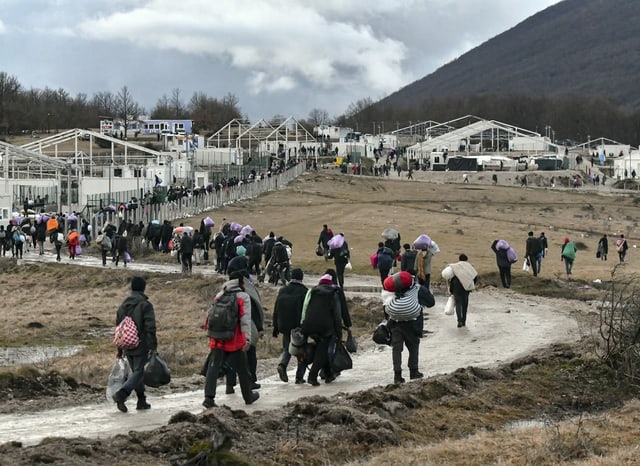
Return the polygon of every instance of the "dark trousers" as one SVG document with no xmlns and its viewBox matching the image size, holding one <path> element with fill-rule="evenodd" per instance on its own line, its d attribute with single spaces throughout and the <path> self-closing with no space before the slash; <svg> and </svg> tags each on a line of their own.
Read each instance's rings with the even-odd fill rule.
<svg viewBox="0 0 640 466">
<path fill-rule="evenodd" d="M 534 276 L 537 276 L 539 272 L 539 264 L 537 259 L 537 255 L 530 255 L 532 256 L 527 256 L 529 263 L 530 268 Z"/>
<path fill-rule="evenodd" d="M 125 383 L 121 389 L 126 395 L 128 397 L 132 391 L 135 391 L 139 400 L 145 396 L 144 373 L 144 367 L 148 360 L 147 353 L 133 356 L 127 354 L 127 358 L 131 369 L 131 371 Z"/>
<path fill-rule="evenodd" d="M 500 279 L 504 288 L 510 288 L 511 284 L 511 267 L 509 266 L 505 267 L 501 266 L 499 266 Z"/>
<path fill-rule="evenodd" d="M 192 269 L 192 259 L 193 253 L 191 252 L 182 252 L 181 255 L 181 262 L 185 268 L 189 270 L 190 272 Z"/>
<path fill-rule="evenodd" d="M 220 349 L 211 350 L 209 365 L 207 371 L 204 393 L 206 398 L 215 398 L 219 371 L 226 361 L 235 368 L 240 384 L 242 395 L 245 402 L 251 401 L 252 392 L 251 387 L 252 383 L 250 379 L 246 353 L 241 350 L 231 352 L 227 352 Z"/>
<path fill-rule="evenodd" d="M 103 249 L 101 250 L 102 260 L 103 266 L 106 266 L 107 262 L 107 255 L 108 251 L 107 249 Z"/>
<path fill-rule="evenodd" d="M 321 368 L 324 372 L 326 377 L 332 376 L 333 372 L 331 368 L 331 362 L 333 358 L 333 354 L 336 338 L 335 336 L 330 336 L 326 337 L 315 337 L 313 338 L 316 343 L 316 348 L 313 361 L 309 372 L 308 381 L 317 381 L 318 375 Z"/>
<path fill-rule="evenodd" d="M 381 278 L 381 282 L 384 283 L 384 280 L 388 277 L 390 272 L 390 268 L 379 268 L 380 278 Z"/>
<path fill-rule="evenodd" d="M 282 352 L 279 364 L 284 366 L 286 369 L 291 359 L 291 355 L 289 352 L 290 336 L 290 332 L 283 333 L 282 344 L 283 351 Z M 296 379 L 303 379 L 306 371 L 307 365 L 302 362 L 298 359 L 296 374 Z"/>
<path fill-rule="evenodd" d="M 409 353 L 408 364 L 408 368 L 412 371 L 418 370 L 419 360 L 419 347 L 421 332 L 417 333 L 420 322 L 418 320 L 403 322 L 393 322 L 391 326 L 391 335 L 392 359 L 394 372 L 400 372 L 402 369 L 402 353 L 405 345 Z"/>
<path fill-rule="evenodd" d="M 468 305 L 469 299 L 469 292 L 465 290 L 461 290 L 461 291 L 454 293 L 456 314 L 458 323 L 466 324 L 467 312 Z"/>
<path fill-rule="evenodd" d="M 257 351 L 256 347 L 252 345 L 246 353 L 247 367 L 249 371 L 250 379 L 253 382 L 257 382 Z M 227 386 L 232 387 L 236 385 L 237 381 L 236 367 L 233 361 L 228 361 L 228 369 L 226 375 L 226 382 Z"/>
<path fill-rule="evenodd" d="M 335 265 L 336 269 L 336 273 L 339 286 L 342 288 L 344 287 L 344 273 L 346 265 L 346 262 L 336 262 Z"/>
</svg>

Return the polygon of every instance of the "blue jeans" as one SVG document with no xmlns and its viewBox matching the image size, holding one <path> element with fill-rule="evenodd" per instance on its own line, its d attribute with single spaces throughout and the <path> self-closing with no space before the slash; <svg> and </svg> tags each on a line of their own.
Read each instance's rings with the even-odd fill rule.
<svg viewBox="0 0 640 466">
<path fill-rule="evenodd" d="M 132 391 L 135 391 L 138 398 L 144 397 L 145 390 L 144 379 L 144 367 L 148 360 L 148 355 L 145 353 L 141 355 L 126 355 L 132 372 L 129 375 L 125 383 L 121 389 L 128 397 Z"/>
</svg>

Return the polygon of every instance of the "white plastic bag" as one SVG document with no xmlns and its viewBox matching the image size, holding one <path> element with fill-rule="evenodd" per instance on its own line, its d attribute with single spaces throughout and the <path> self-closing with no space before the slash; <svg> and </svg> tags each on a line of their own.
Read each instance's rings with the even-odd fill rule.
<svg viewBox="0 0 640 466">
<path fill-rule="evenodd" d="M 119 390 L 120 390 L 126 381 L 130 372 L 130 368 L 126 358 L 117 358 L 108 377 L 106 392 L 106 398 L 108 402 L 113 402 L 112 396 Z"/>
<path fill-rule="evenodd" d="M 450 295 L 445 305 L 444 314 L 447 315 L 453 315 L 455 312 L 455 299 L 453 295 Z"/>
<path fill-rule="evenodd" d="M 352 266 L 350 260 L 345 266 L 345 270 L 352 270 Z"/>
<path fill-rule="evenodd" d="M 527 257 L 523 263 L 523 268 L 521 269 L 525 272 L 529 272 L 530 268 L 529 264 L 529 260 Z"/>
</svg>

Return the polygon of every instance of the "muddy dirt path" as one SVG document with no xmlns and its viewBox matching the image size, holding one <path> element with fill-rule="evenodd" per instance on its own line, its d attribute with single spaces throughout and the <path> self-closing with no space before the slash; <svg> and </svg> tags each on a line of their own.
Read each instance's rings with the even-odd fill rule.
<svg viewBox="0 0 640 466">
<path fill-rule="evenodd" d="M 422 341 L 420 351 L 420 368 L 426 377 L 448 373 L 467 366 L 491 367 L 527 354 L 538 348 L 554 343 L 577 341 L 582 335 L 574 313 L 588 313 L 589 305 L 584 303 L 519 295 L 507 290 L 476 291 L 471 295 L 467 328 L 456 328 L 456 317 L 443 315 L 445 296 L 436 296 L 436 306 L 428 311 L 426 329 L 431 332 Z M 152 410 L 141 412 L 135 411 L 135 399 L 129 401 L 130 412 L 126 414 L 118 412 L 113 403 L 108 402 L 16 415 L 0 415 L 0 443 L 15 440 L 30 446 L 49 436 L 103 438 L 130 431 L 149 430 L 166 424 L 171 416 L 179 411 L 202 412 L 203 392 L 199 390 L 158 396 L 148 395 Z M 353 356 L 354 368 L 345 372 L 332 384 L 316 387 L 283 383 L 275 375 L 261 380 L 260 399 L 252 406 L 245 406 L 238 391 L 232 395 L 224 395 L 224 383 L 216 398 L 217 404 L 248 411 L 275 409 L 300 398 L 315 395 L 327 396 L 364 390 L 375 386 L 391 383 L 393 379 L 390 347 L 377 347 L 368 339 L 361 341 L 358 353 Z M 163 272 L 177 272 L 179 267 L 134 263 L 130 269 Z M 376 288 L 377 277 L 351 277 L 352 287 Z M 77 261 L 79 265 L 102 267 L 99 258 L 83 257 Z M 214 273 L 211 267 L 198 268 L 199 273 Z M 293 381 L 295 368 L 290 366 L 289 377 Z M 33 261 L 43 260 L 34 256 Z M 405 351 L 404 356 L 405 366 L 407 355 Z"/>
</svg>

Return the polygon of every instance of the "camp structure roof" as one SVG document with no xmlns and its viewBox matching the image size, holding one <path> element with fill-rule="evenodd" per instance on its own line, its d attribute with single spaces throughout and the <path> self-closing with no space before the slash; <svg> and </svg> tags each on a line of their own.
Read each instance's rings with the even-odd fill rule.
<svg viewBox="0 0 640 466">
<path fill-rule="evenodd" d="M 72 159 L 64 159 L 55 157 L 51 157 L 25 148 L 0 141 L 0 155 L 1 175 L 5 180 L 12 179 L 49 179 L 56 178 L 61 170 L 76 168 Z"/>
<path fill-rule="evenodd" d="M 47 155 L 51 158 L 60 158 L 73 159 L 73 163 L 86 174 L 92 176 L 94 167 L 110 164 L 121 165 L 135 164 L 142 165 L 149 159 L 156 160 L 163 154 L 156 150 L 110 136 L 89 130 L 76 128 L 51 135 L 28 143 L 21 146 L 22 149 L 43 155 Z M 80 150 L 78 140 L 89 138 L 89 145 L 88 153 Z M 100 141 L 105 150 L 94 152 L 93 143 Z M 73 144 L 71 150 L 68 149 L 70 140 Z M 61 147 L 65 147 L 64 151 Z"/>
<path fill-rule="evenodd" d="M 232 120 L 207 139 L 207 147 L 215 147 L 219 148 L 228 147 L 234 147 L 240 149 L 249 149 L 256 146 L 262 142 L 303 142 L 307 143 L 316 142 L 316 138 L 301 124 L 293 117 L 288 117 L 278 124 L 268 122 L 262 119 L 252 124 L 244 120 L 236 119 Z"/>
<path fill-rule="evenodd" d="M 414 152 L 427 153 L 432 151 L 445 149 L 456 150 L 461 140 L 468 140 L 473 137 L 477 137 L 487 139 L 509 139 L 515 137 L 523 137 L 540 138 L 540 134 L 521 128 L 494 120 L 488 120 L 471 115 L 467 115 L 456 119 L 430 127 L 426 133 L 425 140 L 408 148 Z"/>
</svg>

